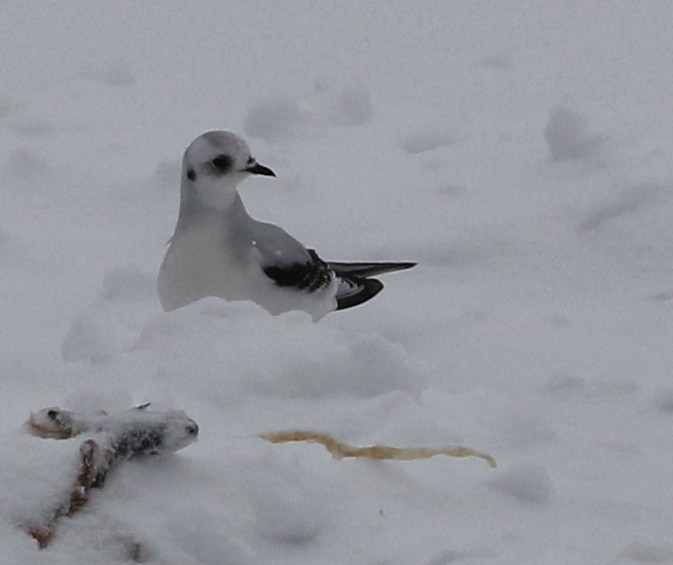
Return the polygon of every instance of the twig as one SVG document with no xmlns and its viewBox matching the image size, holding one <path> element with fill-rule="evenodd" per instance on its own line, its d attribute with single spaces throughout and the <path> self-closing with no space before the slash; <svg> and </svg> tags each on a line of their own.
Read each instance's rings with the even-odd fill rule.
<svg viewBox="0 0 673 565">
<path fill-rule="evenodd" d="M 495 460 L 491 455 L 467 447 L 459 446 L 448 446 L 436 448 L 432 447 L 419 447 L 403 448 L 381 445 L 377 445 L 366 447 L 355 447 L 339 441 L 327 434 L 308 430 L 286 430 L 282 431 L 262 433 L 257 436 L 272 443 L 301 442 L 317 443 L 323 445 L 336 459 L 347 458 L 363 458 L 393 460 L 412 460 L 428 458 L 438 455 L 443 455 L 462 458 L 471 456 L 483 459 L 494 469 L 497 465 Z"/>
</svg>

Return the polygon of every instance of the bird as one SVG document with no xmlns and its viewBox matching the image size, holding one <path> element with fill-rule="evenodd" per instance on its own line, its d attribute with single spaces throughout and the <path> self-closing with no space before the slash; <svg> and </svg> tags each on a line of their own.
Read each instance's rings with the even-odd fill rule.
<svg viewBox="0 0 673 565">
<path fill-rule="evenodd" d="M 164 312 L 173 311 L 205 297 L 214 296 L 230 301 L 251 300 L 274 315 L 293 310 L 306 311 L 316 322 L 329 312 L 355 307 L 371 299 L 382 290 L 383 284 L 373 276 L 415 267 L 416 262 L 349 262 L 323 261 L 314 249 L 307 248 L 279 226 L 252 218 L 246 210 L 237 188 L 243 180 L 252 175 L 277 177 L 273 170 L 257 162 L 245 141 L 233 132 L 215 130 L 202 133 L 186 148 L 182 161 L 180 201 L 177 223 L 158 274 L 157 290 Z"/>
</svg>

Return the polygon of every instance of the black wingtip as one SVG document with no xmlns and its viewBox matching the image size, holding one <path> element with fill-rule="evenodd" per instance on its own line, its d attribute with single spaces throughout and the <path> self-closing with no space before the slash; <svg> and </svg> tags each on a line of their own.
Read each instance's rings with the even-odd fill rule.
<svg viewBox="0 0 673 565">
<path fill-rule="evenodd" d="M 331 262 L 327 265 L 331 268 L 338 274 L 343 274 L 348 276 L 352 276 L 364 278 L 391 273 L 402 270 L 406 270 L 416 266 L 417 262 Z"/>
</svg>

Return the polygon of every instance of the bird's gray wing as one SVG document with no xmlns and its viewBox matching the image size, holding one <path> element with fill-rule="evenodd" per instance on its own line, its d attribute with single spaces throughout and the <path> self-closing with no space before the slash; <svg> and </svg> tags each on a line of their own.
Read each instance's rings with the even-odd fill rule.
<svg viewBox="0 0 673 565">
<path fill-rule="evenodd" d="M 256 222 L 254 233 L 255 246 L 261 254 L 261 268 L 265 275 L 279 286 L 312 293 L 328 287 L 332 283 L 333 272 L 323 260 L 312 250 L 307 250 L 301 243 L 279 227 L 269 223 Z"/>
<path fill-rule="evenodd" d="M 265 275 L 279 286 L 310 292 L 316 292 L 329 286 L 335 276 L 338 283 L 336 292 L 337 310 L 349 308 L 370 300 L 383 289 L 383 284 L 370 276 L 414 267 L 415 263 L 408 262 L 348 263 L 323 261 L 314 249 L 307 249 L 298 241 L 277 226 L 268 223 L 256 222 L 255 229 L 255 244 L 262 255 L 262 269 Z"/>
</svg>

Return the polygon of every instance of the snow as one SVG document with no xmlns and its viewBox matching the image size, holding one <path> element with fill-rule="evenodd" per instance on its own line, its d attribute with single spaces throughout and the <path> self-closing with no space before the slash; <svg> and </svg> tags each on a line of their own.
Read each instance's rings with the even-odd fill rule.
<svg viewBox="0 0 673 565">
<path fill-rule="evenodd" d="M 6 2 L 0 24 L 3 81 L 0 87 L 0 375 L 4 405 L 0 420 L 0 564 L 128 563 L 132 549 L 145 564 L 500 564 L 673 563 L 670 538 L 672 475 L 673 256 L 673 82 L 669 79 L 672 5 L 666 2 L 481 1 L 408 3 L 224 1 L 142 3 L 137 2 Z M 316 324 L 300 311 L 273 317 L 255 305 L 206 299 L 167 315 L 161 311 L 154 283 L 178 210 L 180 158 L 190 140 L 210 129 L 228 129 L 244 135 L 258 160 L 278 173 L 278 180 L 249 179 L 239 188 L 252 215 L 281 225 L 328 260 L 416 260 L 416 269 L 384 277 L 385 291 L 359 308 L 331 314 Z M 30 437 L 22 426 L 31 412 L 50 406 L 89 413 L 121 411 L 149 400 L 157 410 L 183 409 L 200 427 L 199 441 L 174 454 L 131 460 L 116 468 L 79 514 L 60 520 L 52 544 L 42 551 L 22 528 L 68 495 L 81 441 Z M 499 465 L 495 471 L 478 458 L 407 461 L 334 460 L 320 445 L 266 443 L 256 434 L 287 428 L 319 429 L 353 445 L 437 446 L 460 444 L 493 454 Z"/>
<path fill-rule="evenodd" d="M 551 156 L 555 160 L 578 160 L 590 158 L 599 151 L 604 138 L 601 134 L 591 134 L 587 132 L 588 128 L 587 119 L 578 111 L 572 108 L 572 101 L 566 100 L 560 105 L 553 109 L 544 130 L 544 134 Z"/>
</svg>

